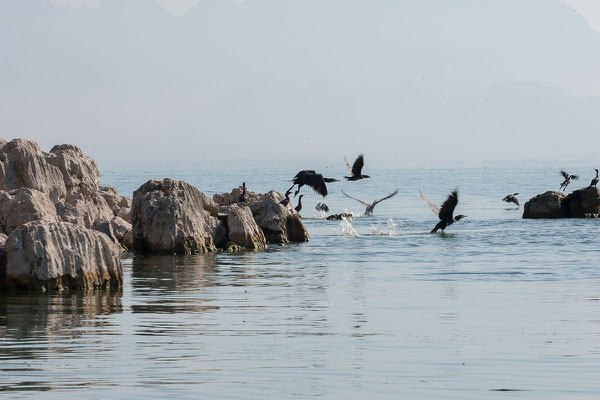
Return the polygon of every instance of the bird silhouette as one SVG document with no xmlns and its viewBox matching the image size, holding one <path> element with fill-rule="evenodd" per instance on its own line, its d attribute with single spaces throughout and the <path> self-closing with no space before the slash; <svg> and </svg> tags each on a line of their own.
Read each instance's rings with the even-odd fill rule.
<svg viewBox="0 0 600 400">
<path fill-rule="evenodd" d="M 286 207 L 290 204 L 291 201 L 289 195 L 291 193 L 291 189 L 288 189 L 285 194 L 285 198 L 279 203 Z"/>
<path fill-rule="evenodd" d="M 300 212 L 302 209 L 302 205 L 301 200 L 304 195 L 300 195 L 298 198 L 298 204 L 295 208 L 296 213 L 297 212 Z"/>
<path fill-rule="evenodd" d="M 562 182 L 560 187 L 559 190 L 561 190 L 565 191 L 567 187 L 571 182 L 571 179 L 576 180 L 578 179 L 578 176 L 568 174 L 566 171 L 562 170 L 560 172 L 562 176 L 563 176 L 565 180 Z"/>
<path fill-rule="evenodd" d="M 318 203 L 315 207 L 316 210 L 318 211 L 329 212 L 329 207 L 324 203 Z"/>
<path fill-rule="evenodd" d="M 596 175 L 591 182 L 589 187 L 597 187 L 597 185 L 599 181 L 599 173 L 598 169 L 595 169 L 596 173 Z"/>
<path fill-rule="evenodd" d="M 435 233 L 439 230 L 444 231 L 446 227 L 468 216 L 460 214 L 453 218 L 454 209 L 458 203 L 458 194 L 456 190 L 454 190 L 447 199 L 442 205 L 441 209 L 438 209 L 438 207 L 430 201 L 420 192 L 419 193 L 422 199 L 425 200 L 433 212 L 438 216 L 440 220 L 433 229 L 430 233 Z"/>
<path fill-rule="evenodd" d="M 515 196 L 519 195 L 519 193 L 513 193 L 515 194 L 510 194 L 506 196 L 502 199 L 503 201 L 509 203 L 513 203 L 517 205 L 518 206 L 520 206 L 518 199 Z"/>
<path fill-rule="evenodd" d="M 322 174 L 318 174 L 313 170 L 303 170 L 298 172 L 292 181 L 293 183 L 289 190 L 290 190 L 296 185 L 298 186 L 296 191 L 294 194 L 295 197 L 299 192 L 301 187 L 305 185 L 310 186 L 313 190 L 319 194 L 324 197 L 328 194 L 327 188 L 325 183 L 333 182 L 337 182 L 339 180 L 332 178 L 324 178 Z"/>
<path fill-rule="evenodd" d="M 362 153 L 357 158 L 354 163 L 351 167 L 346 158 L 344 158 L 347 167 L 351 173 L 350 177 L 346 176 L 345 178 L 350 181 L 354 181 L 359 180 L 365 178 L 370 178 L 370 175 L 362 175 L 362 169 L 364 165 L 364 158 Z"/>
<path fill-rule="evenodd" d="M 353 197 L 349 195 L 342 190 L 342 194 L 343 194 L 347 197 L 356 201 L 366 206 L 366 209 L 364 215 L 369 215 L 373 214 L 373 210 L 376 205 L 381 202 L 394 196 L 398 193 L 398 188 L 396 191 L 389 195 L 381 199 L 373 201 L 371 204 L 369 204 L 359 199 Z"/>
</svg>

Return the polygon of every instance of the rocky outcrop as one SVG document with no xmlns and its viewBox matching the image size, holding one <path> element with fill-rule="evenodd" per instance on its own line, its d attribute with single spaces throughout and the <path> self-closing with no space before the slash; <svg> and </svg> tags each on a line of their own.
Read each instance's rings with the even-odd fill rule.
<svg viewBox="0 0 600 400">
<path fill-rule="evenodd" d="M 340 220 L 344 219 L 348 220 L 353 219 L 354 215 L 349 213 L 339 213 L 337 214 L 333 214 L 327 217 L 326 219 L 329 220 Z"/>
<path fill-rule="evenodd" d="M 255 220 L 262 230 L 266 238 L 269 243 L 287 243 L 291 241 L 302 242 L 310 240 L 308 232 L 299 217 L 298 213 L 285 207 L 279 203 L 283 199 L 283 195 L 275 191 L 271 191 L 265 195 L 261 196 L 260 200 L 252 202 L 249 205 Z"/>
<path fill-rule="evenodd" d="M 119 249 L 106 235 L 65 222 L 34 221 L 25 224 L 14 230 L 7 238 L 5 247 L 6 262 L 3 274 L 0 278 L 5 285 L 11 287 L 48 290 L 59 290 L 71 288 L 92 288 L 122 284 L 122 268 L 119 255 Z"/>
<path fill-rule="evenodd" d="M 238 203 L 242 194 L 242 186 L 233 189 L 230 193 L 215 194 L 212 199 L 220 206 L 227 206 Z M 260 200 L 262 196 L 255 193 L 247 190 L 245 198 L 247 203 Z"/>
<path fill-rule="evenodd" d="M 561 206 L 564 217 L 579 218 L 598 218 L 600 214 L 600 190 L 595 187 L 589 187 L 574 191 L 562 200 Z"/>
<path fill-rule="evenodd" d="M 45 157 L 46 161 L 60 170 L 67 191 L 67 195 L 80 195 L 83 197 L 91 197 L 99 192 L 100 173 L 94 160 L 83 153 L 78 147 L 69 144 L 55 145 Z"/>
<path fill-rule="evenodd" d="M 536 196 L 525 203 L 523 218 L 597 218 L 600 214 L 600 190 L 594 187 L 579 189 L 568 195 L 558 191 L 550 191 Z"/>
<path fill-rule="evenodd" d="M 219 214 L 222 218 L 224 216 L 226 220 L 228 239 L 228 248 L 231 248 L 231 245 L 236 245 L 245 249 L 259 250 L 267 248 L 267 244 L 265 236 L 262 231 L 253 218 L 251 210 L 248 206 L 239 204 L 233 204 L 222 208 Z"/>
<path fill-rule="evenodd" d="M 47 162 L 44 154 L 36 142 L 24 139 L 16 139 L 2 146 L 0 154 L 0 190 L 11 190 L 23 188 L 35 189 L 48 195 L 53 202 L 64 201 L 66 197 L 67 191 L 62 173 L 59 168 Z"/>
<path fill-rule="evenodd" d="M 182 181 L 168 178 L 164 179 L 154 179 L 147 182 L 134 192 L 132 211 L 132 221 L 133 243 L 135 251 L 140 253 L 171 254 L 189 254 L 213 251 L 226 244 L 225 227 L 221 225 L 217 218 L 218 206 L 214 201 L 194 187 Z"/>
<path fill-rule="evenodd" d="M 18 227 L 28 222 L 39 220 L 55 222 L 59 221 L 55 207 L 50 198 L 43 193 L 33 189 L 25 188 L 21 188 L 10 191 L 0 191 L 0 227 L 5 234 L 8 234 Z"/>
<path fill-rule="evenodd" d="M 536 196 L 525 203 L 524 208 L 523 218 L 558 218 L 562 217 L 561 201 L 567 196 L 565 194 L 559 191 L 549 191 Z"/>
</svg>

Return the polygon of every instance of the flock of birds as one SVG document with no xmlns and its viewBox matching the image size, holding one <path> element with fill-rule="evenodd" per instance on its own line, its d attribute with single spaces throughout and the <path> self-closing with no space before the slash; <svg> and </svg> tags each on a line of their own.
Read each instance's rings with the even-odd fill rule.
<svg viewBox="0 0 600 400">
<path fill-rule="evenodd" d="M 292 203 L 290 196 L 294 187 L 297 186 L 294 197 L 298 195 L 302 186 L 308 186 L 323 197 L 327 196 L 328 192 L 326 183 L 338 182 L 338 179 L 331 178 L 327 178 L 313 170 L 302 170 L 290 181 L 294 184 L 285 192 L 285 198 L 279 203 L 286 207 L 290 206 Z M 419 191 L 421 198 L 425 201 L 440 220 L 430 232 L 435 233 L 440 230 L 443 232 L 447 227 L 468 216 L 461 214 L 454 216 L 454 211 L 458 203 L 458 193 L 455 189 L 442 204 L 441 209 L 430 201 Z M 350 172 L 350 176 L 343 177 L 349 181 L 357 181 L 371 176 L 362 174 L 362 170 L 364 166 L 364 156 L 360 154 L 351 167 L 345 158 L 346 165 Z M 349 195 L 342 190 L 343 195 L 358 202 L 366 207 L 364 215 L 369 215 L 373 214 L 374 207 L 379 203 L 396 195 L 398 190 L 381 199 L 368 203 Z M 571 180 L 577 180 L 578 176 L 569 174 L 563 170 L 560 172 L 564 179 L 559 189 L 565 191 Z M 513 193 L 506 196 L 502 199 L 504 202 L 513 203 L 520 207 L 517 197 L 520 193 Z M 592 180 L 589 187 L 596 187 L 599 182 L 599 170 L 595 169 L 596 175 Z M 318 203 L 315 208 L 319 211 L 329 212 L 329 207 L 324 203 Z M 294 209 L 299 213 L 302 209 L 302 199 L 303 195 L 298 196 L 298 204 Z M 244 182 L 243 187 L 243 192 L 240 198 L 240 202 L 245 201 L 246 188 Z"/>
</svg>

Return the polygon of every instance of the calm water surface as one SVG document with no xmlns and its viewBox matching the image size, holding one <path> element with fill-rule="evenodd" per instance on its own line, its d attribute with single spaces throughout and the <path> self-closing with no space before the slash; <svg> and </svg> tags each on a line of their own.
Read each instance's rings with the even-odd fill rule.
<svg viewBox="0 0 600 400">
<path fill-rule="evenodd" d="M 311 243 L 271 247 L 266 252 L 164 257 L 123 256 L 125 279 L 123 290 L 108 292 L 0 295 L 0 397 L 60 399 L 71 396 L 94 398 L 363 398 L 473 399 L 489 398 L 598 399 L 600 395 L 600 220 L 521 220 L 521 211 L 498 200 L 517 190 L 522 201 L 560 184 L 557 165 L 520 169 L 478 168 L 454 170 L 407 170 L 364 167 L 373 179 L 332 184 L 326 202 L 333 211 L 362 212 L 363 206 L 340 195 L 340 188 L 369 202 L 400 188 L 399 196 L 377 205 L 374 216 L 355 218 L 351 223 L 324 220 L 315 214 L 314 205 L 323 200 L 305 187 L 303 218 L 312 238 Z M 250 189 L 262 192 L 274 188 L 284 192 L 295 171 L 283 169 L 254 170 L 250 179 L 243 172 L 227 173 L 217 170 L 103 171 L 103 184 L 113 185 L 126 195 L 151 177 L 173 176 L 190 182 L 209 194 L 227 191 L 245 180 Z M 469 215 L 442 235 L 427 234 L 437 219 L 417 194 L 420 189 L 438 205 L 457 186 L 461 197 L 457 212 Z M 586 177 L 572 186 L 583 187 L 592 177 L 591 166 L 579 166 L 570 171 Z M 339 177 L 346 172 L 336 166 L 324 170 L 328 176 Z"/>
</svg>

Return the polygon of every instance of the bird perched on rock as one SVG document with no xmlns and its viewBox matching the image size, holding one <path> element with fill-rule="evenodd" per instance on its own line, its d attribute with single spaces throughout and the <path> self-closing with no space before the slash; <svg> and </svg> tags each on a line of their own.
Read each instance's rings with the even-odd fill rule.
<svg viewBox="0 0 600 400">
<path fill-rule="evenodd" d="M 362 169 L 364 165 L 364 158 L 361 153 L 357 158 L 354 163 L 351 167 L 346 158 L 344 158 L 347 168 L 351 171 L 351 176 L 349 177 L 346 176 L 345 178 L 350 181 L 354 181 L 359 180 L 365 178 L 370 178 L 370 175 L 362 175 Z"/>
<path fill-rule="evenodd" d="M 595 169 L 596 173 L 596 175 L 591 182 L 589 187 L 597 187 L 597 185 L 599 181 L 599 173 L 598 169 Z"/>
<path fill-rule="evenodd" d="M 300 195 L 298 199 L 298 204 L 295 208 L 296 213 L 297 212 L 300 212 L 302 209 L 302 205 L 301 200 L 304 195 Z"/>
<path fill-rule="evenodd" d="M 502 199 L 503 201 L 509 203 L 513 203 L 517 205 L 518 206 L 520 206 L 518 199 L 515 196 L 519 195 L 519 193 L 513 193 L 515 194 L 510 194 L 506 196 Z"/>
<path fill-rule="evenodd" d="M 347 197 L 356 201 L 366 206 L 366 209 L 364 215 L 369 215 L 373 214 L 373 210 L 376 205 L 381 202 L 394 196 L 398 193 L 398 188 L 396 191 L 389 195 L 381 199 L 373 201 L 371 204 L 369 204 L 363 201 L 353 197 L 349 195 L 342 190 L 342 194 L 343 194 Z"/>
<path fill-rule="evenodd" d="M 292 181 L 294 183 L 289 190 L 291 190 L 295 185 L 299 185 L 294 195 L 295 197 L 299 192 L 301 187 L 305 185 L 309 186 L 316 192 L 324 197 L 327 196 L 327 188 L 325 183 L 333 182 L 337 182 L 339 180 L 332 178 L 324 178 L 322 174 L 318 174 L 313 170 L 303 170 L 298 172 Z"/>
<path fill-rule="evenodd" d="M 316 210 L 319 211 L 325 212 L 329 212 L 329 207 L 324 203 L 318 203 L 315 207 Z"/>
<path fill-rule="evenodd" d="M 242 194 L 240 195 L 239 202 L 246 202 L 246 187 L 245 182 L 243 182 L 242 189 Z"/>
<path fill-rule="evenodd" d="M 285 199 L 279 202 L 285 207 L 287 207 L 291 202 L 289 195 L 291 193 L 291 189 L 290 189 L 286 191 L 285 195 Z"/>
<path fill-rule="evenodd" d="M 439 230 L 444 231 L 446 227 L 468 216 L 465 215 L 458 215 L 453 217 L 454 210 L 458 202 L 458 194 L 456 190 L 454 190 L 447 199 L 442 205 L 441 209 L 438 209 L 436 205 L 431 202 L 420 192 L 419 193 L 422 199 L 425 200 L 430 207 L 433 212 L 438 216 L 440 220 L 433 229 L 430 233 L 435 233 Z"/>
<path fill-rule="evenodd" d="M 571 182 L 571 179 L 576 180 L 578 179 L 578 176 L 568 174 L 566 171 L 562 170 L 560 172 L 562 176 L 563 176 L 565 180 L 562 183 L 559 189 L 565 191 L 567 187 Z"/>
</svg>

